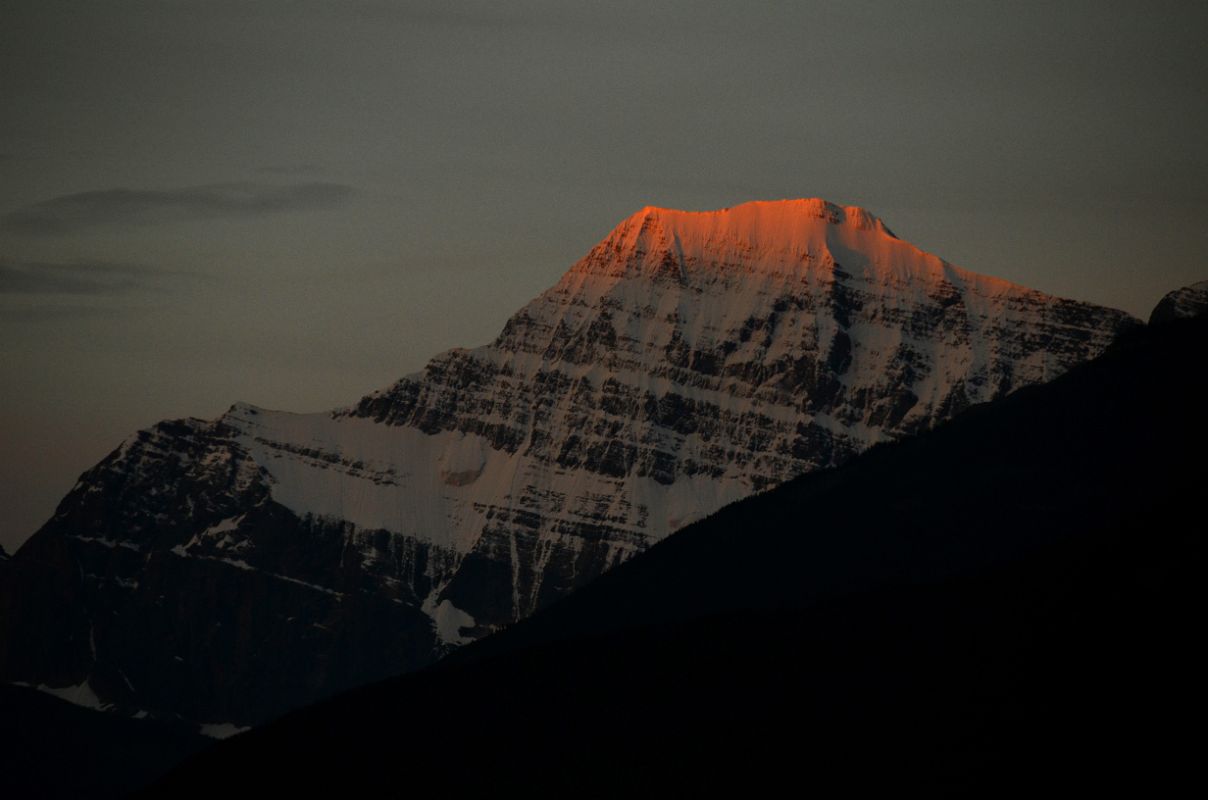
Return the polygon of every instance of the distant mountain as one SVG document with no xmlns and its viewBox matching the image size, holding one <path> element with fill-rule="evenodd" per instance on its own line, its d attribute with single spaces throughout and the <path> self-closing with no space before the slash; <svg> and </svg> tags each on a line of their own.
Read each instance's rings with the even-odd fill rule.
<svg viewBox="0 0 1208 800">
<path fill-rule="evenodd" d="M 974 796 L 1116 793 L 1194 794 L 1203 789 L 1200 721 L 1208 710 L 1207 663 L 1198 634 L 1207 595 L 1202 459 L 1208 444 L 1202 413 L 1208 402 L 1208 316 L 1130 333 L 1102 357 L 1050 383 L 973 410 L 921 437 L 875 448 L 840 468 L 807 476 L 733 505 L 682 531 L 530 619 L 456 652 L 434 668 L 347 694 L 217 745 L 176 772 L 150 796 L 208 797 L 237 780 L 241 792 L 369 794 L 384 789 L 454 797 L 522 790 L 524 796 L 682 796 L 789 791 L 862 796 L 865 790 Z"/>
<path fill-rule="evenodd" d="M 1202 281 L 1186 287 L 1175 290 L 1165 295 L 1153 310 L 1150 317 L 1150 324 L 1166 322 L 1176 319 L 1192 318 L 1208 311 L 1208 281 Z"/>
<path fill-rule="evenodd" d="M 814 470 L 838 465 L 871 446 L 926 430 L 966 408 L 1051 379 L 1103 351 L 1118 333 L 1139 324 L 1123 312 L 1058 298 L 960 269 L 899 239 L 871 213 L 814 199 L 750 204 L 706 214 L 646 208 L 626 219 L 556 283 L 513 316 L 493 344 L 439 355 L 423 370 L 342 410 L 298 415 L 237 404 L 219 419 L 167 421 L 131 437 L 79 481 L 45 525 L 0 572 L 0 678 L 59 689 L 102 708 L 187 718 L 225 731 L 259 722 L 338 690 L 428 664 L 451 649 L 523 618 L 682 527 L 738 499 Z"/>
</svg>

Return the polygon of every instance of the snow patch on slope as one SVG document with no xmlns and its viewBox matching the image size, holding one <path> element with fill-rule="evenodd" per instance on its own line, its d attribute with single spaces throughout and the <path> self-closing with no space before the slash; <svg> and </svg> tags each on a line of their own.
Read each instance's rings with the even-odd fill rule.
<svg viewBox="0 0 1208 800">
<path fill-rule="evenodd" d="M 463 628 L 473 628 L 476 623 L 474 617 L 468 613 L 458 608 L 448 598 L 436 603 L 430 595 L 425 601 L 422 608 L 423 612 L 432 619 L 435 631 L 442 642 L 451 645 L 457 645 L 469 643 L 473 637 L 463 636 L 461 632 Z"/>
<path fill-rule="evenodd" d="M 203 723 L 199 725 L 199 733 L 205 736 L 216 739 L 225 739 L 243 732 L 250 730 L 250 726 L 239 726 L 233 723 L 226 722 L 222 723 Z"/>
<path fill-rule="evenodd" d="M 113 708 L 113 704 L 103 702 L 91 686 L 90 677 L 78 684 L 60 687 L 54 687 L 44 684 L 36 685 L 19 681 L 13 682 L 13 685 L 35 689 L 84 708 L 106 711 Z"/>
</svg>

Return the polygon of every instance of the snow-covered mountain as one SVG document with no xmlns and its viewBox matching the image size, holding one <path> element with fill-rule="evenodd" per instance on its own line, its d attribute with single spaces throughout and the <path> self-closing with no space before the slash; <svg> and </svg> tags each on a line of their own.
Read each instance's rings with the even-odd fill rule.
<svg viewBox="0 0 1208 800">
<path fill-rule="evenodd" d="M 871 446 L 928 428 L 967 407 L 1046 380 L 1101 352 L 1133 319 L 1122 312 L 1064 299 L 964 271 L 897 238 L 878 218 L 863 210 L 814 199 L 755 203 L 703 214 L 646 207 L 625 220 L 554 285 L 515 314 L 491 345 L 450 351 L 388 388 L 327 414 L 292 414 L 237 404 L 218 420 L 171 420 L 134 435 L 81 479 L 50 520 L 8 563 L 0 607 L 0 677 L 48 687 L 81 687 L 98 704 L 229 725 L 249 725 L 336 690 L 429 663 L 449 648 L 505 626 L 723 505 L 811 470 L 832 466 Z"/>
</svg>

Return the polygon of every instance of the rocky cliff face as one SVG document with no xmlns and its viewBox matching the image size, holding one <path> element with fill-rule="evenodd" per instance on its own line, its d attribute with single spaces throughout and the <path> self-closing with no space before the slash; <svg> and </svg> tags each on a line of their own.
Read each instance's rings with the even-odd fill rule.
<svg viewBox="0 0 1208 800">
<path fill-rule="evenodd" d="M 695 213 L 646 208 L 624 221 L 553 286 L 514 315 L 491 345 L 439 355 L 423 370 L 342 410 L 303 416 L 237 404 L 218 421 L 169 421 L 136 435 L 83 477 L 50 520 L 8 564 L 0 629 L 0 673 L 8 680 L 78 688 L 94 703 L 211 723 L 251 724 L 341 688 L 426 664 L 450 648 L 521 618 L 697 518 L 803 472 L 831 466 L 874 444 L 923 430 L 967 407 L 1056 376 L 1104 349 L 1120 330 L 1137 323 L 1124 313 L 1055 297 L 959 269 L 898 239 L 873 214 L 816 200 L 748 204 L 719 212 Z"/>
</svg>

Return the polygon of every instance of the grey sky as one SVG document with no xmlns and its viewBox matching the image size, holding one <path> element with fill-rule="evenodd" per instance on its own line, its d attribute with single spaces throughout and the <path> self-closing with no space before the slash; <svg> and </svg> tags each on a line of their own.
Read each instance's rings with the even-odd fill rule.
<svg viewBox="0 0 1208 800">
<path fill-rule="evenodd" d="M 216 416 L 234 400 L 307 411 L 344 404 L 417 368 L 442 348 L 487 342 L 510 313 L 554 280 L 623 217 L 646 204 L 711 209 L 760 198 L 819 196 L 876 211 L 902 237 L 967 268 L 1144 315 L 1167 289 L 1208 277 L 1208 154 L 1208 7 L 1194 2 L 592 2 L 79 2 L 8 0 L 0 13 L 0 542 L 11 549 L 46 519 L 77 476 L 134 430 L 169 416 Z"/>
</svg>

